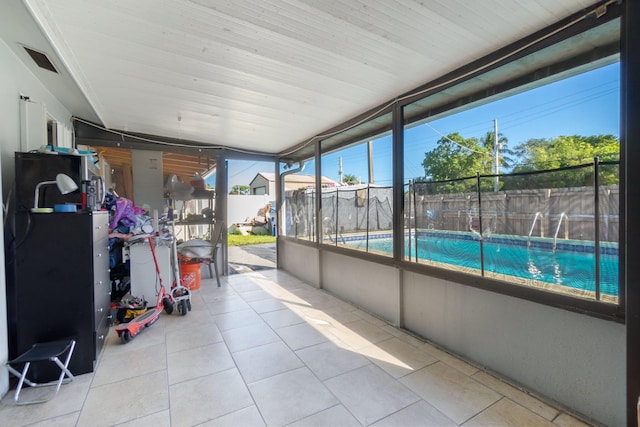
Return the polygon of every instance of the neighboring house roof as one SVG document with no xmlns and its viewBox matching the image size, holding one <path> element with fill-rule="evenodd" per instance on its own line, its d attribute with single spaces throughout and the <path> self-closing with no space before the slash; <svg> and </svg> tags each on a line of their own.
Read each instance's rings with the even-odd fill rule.
<svg viewBox="0 0 640 427">
<path fill-rule="evenodd" d="M 292 190 L 300 188 L 304 188 L 315 185 L 315 176 L 304 174 L 293 174 L 285 176 L 285 189 Z M 250 184 L 251 187 L 259 176 L 271 183 L 276 181 L 276 173 L 260 172 L 253 179 Z M 339 185 L 336 181 L 322 175 L 321 179 L 322 185 Z"/>
</svg>

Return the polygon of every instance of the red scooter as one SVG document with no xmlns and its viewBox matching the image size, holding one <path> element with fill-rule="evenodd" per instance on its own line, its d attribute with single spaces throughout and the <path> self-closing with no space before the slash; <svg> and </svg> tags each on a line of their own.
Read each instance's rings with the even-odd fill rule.
<svg viewBox="0 0 640 427">
<path fill-rule="evenodd" d="M 140 333 L 143 328 L 151 326 L 158 318 L 163 310 L 170 314 L 173 312 L 175 303 L 178 310 L 182 315 L 186 315 L 191 309 L 191 297 L 189 289 L 181 285 L 178 273 L 176 279 L 170 293 L 167 292 L 162 280 L 153 242 L 152 236 L 143 236 L 148 240 L 160 286 L 155 307 L 136 317 L 127 323 L 118 324 L 115 329 L 122 343 L 127 343 Z M 175 252 L 175 241 L 173 243 Z"/>
</svg>

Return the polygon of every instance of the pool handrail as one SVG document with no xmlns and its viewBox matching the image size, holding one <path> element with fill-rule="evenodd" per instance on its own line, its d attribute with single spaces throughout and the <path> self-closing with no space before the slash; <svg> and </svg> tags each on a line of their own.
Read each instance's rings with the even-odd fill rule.
<svg viewBox="0 0 640 427">
<path fill-rule="evenodd" d="M 563 219 L 565 219 L 565 235 L 564 239 L 568 241 L 569 235 L 569 231 L 568 227 L 569 217 L 564 211 L 560 215 L 558 223 L 554 234 L 553 251 L 555 252 L 557 244 L 557 238 Z"/>
<path fill-rule="evenodd" d="M 542 220 L 544 218 L 544 214 L 539 211 L 534 214 L 534 216 L 528 235 L 528 246 L 530 243 L 531 236 L 535 227 L 536 221 L 539 220 L 540 222 L 540 237 L 544 237 L 544 226 Z"/>
</svg>

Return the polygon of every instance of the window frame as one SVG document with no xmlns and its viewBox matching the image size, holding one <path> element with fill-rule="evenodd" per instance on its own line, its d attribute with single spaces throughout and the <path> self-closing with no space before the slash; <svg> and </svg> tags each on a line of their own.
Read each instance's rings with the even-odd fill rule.
<svg viewBox="0 0 640 427">
<path fill-rule="evenodd" d="M 374 254 L 346 249 L 323 244 L 320 237 L 314 244 L 315 248 L 397 267 L 402 271 L 411 272 L 446 280 L 480 289 L 621 323 L 625 323 L 625 288 L 620 284 L 618 304 L 604 303 L 546 291 L 499 280 L 407 261 L 403 255 L 404 243 L 404 132 L 405 124 L 427 117 L 433 118 L 509 95 L 572 74 L 581 67 L 596 67 L 619 58 L 621 50 L 621 27 L 622 5 L 614 3 L 607 6 L 607 13 L 594 19 L 578 19 L 586 12 L 579 12 L 486 56 L 414 89 L 320 134 L 334 136 L 368 121 L 380 120 L 381 116 L 391 113 L 390 127 L 393 140 L 393 214 L 394 256 L 388 259 Z M 313 151 L 316 162 L 316 182 L 319 183 L 321 172 L 321 159 L 320 142 L 322 137 L 318 136 L 300 144 L 281 156 L 281 160 L 307 156 Z M 368 133 L 345 133 L 343 140 L 337 141 L 334 149 L 378 133 L 372 125 Z M 321 192 L 316 192 L 317 235 L 321 236 Z M 405 118 L 405 108 L 420 100 L 426 101 L 421 109 Z M 532 69 L 530 63 L 533 56 L 545 59 L 537 69 Z M 518 65 L 521 60 L 524 71 L 517 73 L 512 72 Z M 621 284 L 623 284 L 623 264 L 622 259 L 620 265 Z M 621 224 L 620 231 L 622 246 L 625 229 Z M 584 39 L 603 41 L 598 46 Z M 604 31 L 608 38 L 600 36 Z M 621 177 L 621 188 L 625 183 Z"/>
</svg>

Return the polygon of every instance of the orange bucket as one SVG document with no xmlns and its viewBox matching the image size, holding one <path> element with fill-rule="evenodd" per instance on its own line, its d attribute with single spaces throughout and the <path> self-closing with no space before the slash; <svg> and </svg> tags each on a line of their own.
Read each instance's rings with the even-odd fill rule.
<svg viewBox="0 0 640 427">
<path fill-rule="evenodd" d="M 201 262 L 180 262 L 180 267 L 181 285 L 191 290 L 195 290 L 200 288 L 201 276 Z"/>
</svg>

